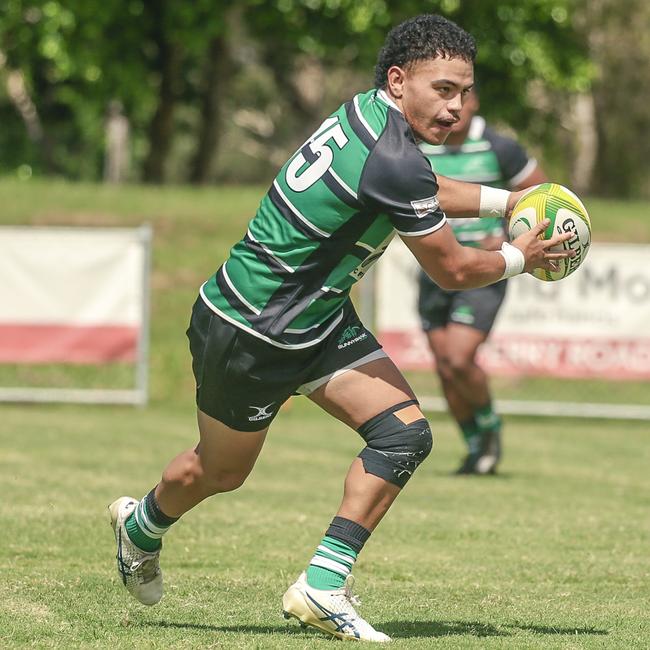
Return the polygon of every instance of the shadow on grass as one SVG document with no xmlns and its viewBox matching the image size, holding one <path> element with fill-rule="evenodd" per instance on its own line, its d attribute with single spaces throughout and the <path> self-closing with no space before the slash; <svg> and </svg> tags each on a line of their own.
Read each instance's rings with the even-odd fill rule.
<svg viewBox="0 0 650 650">
<path fill-rule="evenodd" d="M 296 635 L 311 631 L 307 628 L 302 628 L 296 624 L 295 626 L 289 623 L 283 624 L 281 623 L 275 626 L 271 625 L 216 625 L 193 623 L 188 623 L 165 621 L 150 621 L 140 623 L 145 626 L 164 628 L 192 630 L 219 632 L 225 632 L 265 634 L 275 634 L 279 633 Z"/>
<path fill-rule="evenodd" d="M 561 627 L 515 624 L 503 624 L 498 627 L 488 624 L 475 621 L 392 621 L 378 625 L 378 629 L 396 638 L 439 637 L 452 636 L 495 637 L 513 636 L 507 629 L 529 631 L 537 634 L 558 635 L 607 635 L 608 631 L 594 628 L 576 627 Z"/>
<path fill-rule="evenodd" d="M 454 471 L 444 471 L 440 470 L 434 472 L 434 475 L 438 477 L 444 477 L 460 481 L 484 481 L 488 483 L 518 478 L 522 475 L 508 471 L 507 472 L 499 471 L 493 474 L 458 474 Z"/>
<path fill-rule="evenodd" d="M 512 636 L 509 632 L 501 630 L 494 626 L 484 623 L 468 621 L 390 621 L 385 623 L 376 625 L 378 629 L 395 638 L 439 637 L 452 636 L 495 637 Z"/>
<path fill-rule="evenodd" d="M 376 625 L 378 629 L 397 639 L 412 638 L 427 638 L 451 636 L 496 637 L 512 636 L 512 632 L 502 629 L 507 628 L 528 631 L 536 634 L 581 636 L 600 635 L 607 635 L 609 631 L 590 627 L 562 627 L 514 624 L 505 624 L 499 627 L 475 621 L 390 621 Z M 274 625 L 216 625 L 162 621 L 151 621 L 142 624 L 146 626 L 219 632 L 228 632 L 252 634 L 278 634 L 301 635 L 312 633 L 319 634 L 317 631 L 289 623 Z"/>
<path fill-rule="evenodd" d="M 609 634 L 608 630 L 599 629 L 592 627 L 574 627 L 566 628 L 550 626 L 527 625 L 521 624 L 514 625 L 510 624 L 505 624 L 504 627 L 512 628 L 532 632 L 537 634 L 558 635 L 576 635 L 581 636 L 598 635 L 603 636 Z"/>
</svg>

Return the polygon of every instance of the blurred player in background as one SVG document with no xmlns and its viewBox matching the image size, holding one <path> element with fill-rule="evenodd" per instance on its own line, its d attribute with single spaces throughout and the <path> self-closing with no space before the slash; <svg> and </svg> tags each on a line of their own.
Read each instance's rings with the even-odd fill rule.
<svg viewBox="0 0 650 650">
<path fill-rule="evenodd" d="M 436 177 L 417 144 L 420 140 L 440 145 L 458 120 L 463 101 L 473 84 L 474 38 L 441 16 L 425 15 L 408 20 L 391 31 L 379 56 L 373 89 L 359 94 L 331 114 L 280 170 L 243 237 L 231 250 L 227 261 L 202 285 L 192 313 L 188 334 L 196 383 L 199 442 L 170 461 L 157 485 L 140 501 L 125 495 L 109 506 L 117 545 L 118 572 L 125 587 L 142 604 L 153 605 L 162 598 L 163 584 L 159 561 L 162 537 L 180 517 L 207 497 L 239 488 L 251 472 L 277 411 L 289 396 L 298 392 L 359 433 L 365 445 L 346 473 L 341 504 L 311 556 L 299 554 L 307 567 L 282 596 L 284 614 L 339 638 L 383 642 L 391 639 L 364 620 L 355 609 L 351 571 L 365 543 L 432 447 L 432 434 L 411 387 L 356 314 L 349 297 L 351 287 L 381 255 L 396 231 L 428 273 L 442 285 L 455 289 L 486 285 L 535 268 L 556 269 L 556 261 L 573 255 L 548 250 L 573 235 L 568 233 L 542 241 L 537 237 L 549 224 L 544 222 L 496 252 L 460 247 L 447 223 L 447 216 L 506 215 L 519 197 L 517 193 Z M 324 490 L 316 472 L 312 484 L 294 486 L 300 494 Z M 289 459 L 282 480 L 293 481 Z"/>
<path fill-rule="evenodd" d="M 450 412 L 458 424 L 468 449 L 467 454 L 456 474 L 487 474 L 495 472 L 501 455 L 501 418 L 494 410 L 487 376 L 476 360 L 478 349 L 488 336 L 505 296 L 507 279 L 484 287 L 460 291 L 448 291 L 440 288 L 423 270 L 420 275 L 418 307 L 420 318 L 436 363 L 436 368 Z M 547 181 L 546 176 L 537 162 L 514 139 L 495 133 L 478 113 L 479 97 L 475 86 L 466 99 L 457 122 L 443 145 L 422 144 L 421 148 L 429 160 L 435 173 L 460 180 L 519 190 Z M 498 251 L 507 237 L 506 222 L 501 218 L 451 219 L 450 224 L 458 241 L 463 245 Z"/>
</svg>

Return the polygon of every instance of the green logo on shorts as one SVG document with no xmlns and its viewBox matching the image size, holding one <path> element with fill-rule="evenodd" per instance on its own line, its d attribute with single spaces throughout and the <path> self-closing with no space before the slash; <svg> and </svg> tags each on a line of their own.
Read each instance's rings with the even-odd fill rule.
<svg viewBox="0 0 650 650">
<path fill-rule="evenodd" d="M 475 322 L 475 318 L 472 307 L 466 305 L 458 307 L 452 314 L 450 319 L 455 322 L 470 325 Z"/>
<path fill-rule="evenodd" d="M 341 349 L 364 339 L 368 336 L 365 331 L 363 331 L 359 334 L 362 328 L 359 326 L 350 325 L 345 328 L 338 339 L 338 349 Z"/>
</svg>

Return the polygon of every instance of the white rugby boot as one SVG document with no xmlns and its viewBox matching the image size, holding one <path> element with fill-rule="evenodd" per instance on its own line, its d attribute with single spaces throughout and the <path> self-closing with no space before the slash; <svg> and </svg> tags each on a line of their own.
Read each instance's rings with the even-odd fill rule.
<svg viewBox="0 0 650 650">
<path fill-rule="evenodd" d="M 475 463 L 475 473 L 483 475 L 496 473 L 496 469 L 501 457 L 501 442 L 500 429 L 485 435 L 485 440 L 482 442 L 480 454 Z"/>
<path fill-rule="evenodd" d="M 295 583 L 288 588 L 283 597 L 283 615 L 286 620 L 293 617 L 299 620 L 302 626 L 308 625 L 341 639 L 377 642 L 382 643 L 391 641 L 390 637 L 383 633 L 376 630 L 355 611 L 354 606 L 360 604 L 358 598 L 352 594 L 354 579 L 352 575 L 348 576 L 343 587 L 335 590 L 320 590 L 312 588 L 306 583 L 306 574 L 303 572 Z"/>
<path fill-rule="evenodd" d="M 144 605 L 153 605 L 159 602 L 163 594 L 163 578 L 159 563 L 160 550 L 153 552 L 146 552 L 140 549 L 131 542 L 124 525 L 127 519 L 139 503 L 136 499 L 124 496 L 119 498 L 109 506 L 110 517 L 117 544 L 117 568 L 124 585 L 131 595 Z"/>
</svg>

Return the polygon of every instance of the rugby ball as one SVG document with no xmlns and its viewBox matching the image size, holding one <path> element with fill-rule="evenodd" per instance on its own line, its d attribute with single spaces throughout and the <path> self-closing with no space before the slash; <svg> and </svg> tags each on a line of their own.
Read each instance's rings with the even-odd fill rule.
<svg viewBox="0 0 650 650">
<path fill-rule="evenodd" d="M 509 234 L 511 241 L 529 230 L 544 219 L 550 219 L 550 224 L 543 234 L 543 239 L 549 239 L 556 233 L 572 232 L 572 237 L 561 244 L 549 250 L 558 251 L 569 249 L 576 251 L 575 257 L 558 261 L 558 272 L 538 268 L 531 272 L 533 276 L 544 281 L 555 281 L 565 278 L 576 270 L 584 260 L 591 244 L 591 222 L 584 204 L 573 192 L 561 185 L 553 183 L 543 183 L 533 188 L 520 199 L 513 209 L 509 224 Z"/>
</svg>

